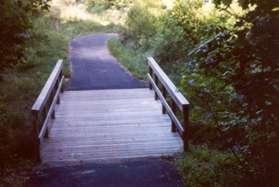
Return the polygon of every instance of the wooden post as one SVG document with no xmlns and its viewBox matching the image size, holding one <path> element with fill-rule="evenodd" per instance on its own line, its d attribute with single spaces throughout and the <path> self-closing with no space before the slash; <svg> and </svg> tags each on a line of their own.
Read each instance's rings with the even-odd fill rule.
<svg viewBox="0 0 279 187">
<path fill-rule="evenodd" d="M 188 134 L 189 128 L 189 105 L 185 105 L 184 107 L 183 105 L 183 119 L 184 133 L 182 139 L 183 137 L 184 151 L 187 151 L 189 147 L 188 142 L 189 138 L 188 136 L 189 132 Z"/>
<path fill-rule="evenodd" d="M 158 86 L 159 83 L 158 78 L 155 74 L 155 83 L 158 87 L 159 89 L 159 84 Z M 155 100 L 158 100 L 159 98 L 157 93 L 155 91 Z"/>
<path fill-rule="evenodd" d="M 59 81 L 59 82 L 64 80 L 63 77 L 63 71 L 61 71 L 61 72 L 60 76 L 61 74 Z M 64 84 L 62 82 L 61 93 L 64 93 Z"/>
<path fill-rule="evenodd" d="M 59 94 L 61 93 L 59 93 L 57 99 L 57 104 L 60 104 L 60 95 Z"/>
<path fill-rule="evenodd" d="M 166 99 L 166 90 L 164 86 L 162 88 L 162 93 L 165 99 Z M 162 103 L 162 113 L 165 114 L 166 114 L 166 109 Z"/>
<path fill-rule="evenodd" d="M 152 78 L 153 76 L 153 71 L 151 67 L 149 67 L 149 73 Z M 149 89 L 152 90 L 152 85 L 150 81 L 149 82 Z"/>
<path fill-rule="evenodd" d="M 53 110 L 51 114 L 51 118 L 54 119 L 55 119 L 55 110 Z"/>
<path fill-rule="evenodd" d="M 36 111 L 32 111 L 32 132 L 34 139 L 35 143 L 33 144 L 35 145 L 34 148 L 35 149 L 34 152 L 34 156 L 35 160 L 39 162 L 41 161 L 40 154 L 40 139 L 38 138 L 39 132 L 38 127 L 39 123 L 39 119 L 38 112 Z"/>
<path fill-rule="evenodd" d="M 176 114 L 177 110 L 177 107 L 175 102 L 174 101 L 173 99 L 171 103 L 171 108 L 174 114 Z M 174 121 L 172 121 L 171 130 L 172 132 L 176 132 L 177 131 L 176 126 Z"/>
</svg>

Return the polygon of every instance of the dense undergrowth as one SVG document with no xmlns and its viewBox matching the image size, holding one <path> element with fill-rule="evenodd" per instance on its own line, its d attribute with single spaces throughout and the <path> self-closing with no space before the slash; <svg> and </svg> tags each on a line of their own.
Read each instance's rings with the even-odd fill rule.
<svg viewBox="0 0 279 187">
<path fill-rule="evenodd" d="M 205 2 L 201 0 L 178 0 L 171 9 L 159 14 L 154 14 L 145 7 L 136 5 L 127 13 L 126 28 L 119 40 L 110 42 L 110 48 L 115 55 L 126 64 L 128 68 L 138 74 L 138 68 L 145 66 L 145 56 L 153 55 L 191 103 L 191 122 L 189 131 L 191 146 L 184 159 L 178 161 L 178 167 L 187 186 L 277 186 L 279 173 L 278 169 L 279 163 L 277 158 L 279 154 L 278 101 L 279 90 L 278 83 L 279 79 L 278 72 L 279 59 L 276 50 L 278 46 L 279 19 L 278 14 L 278 2 L 274 0 L 264 1 L 223 1 Z M 146 74 L 146 67 L 140 71 Z M 142 65 L 137 65 L 138 61 Z"/>
<path fill-rule="evenodd" d="M 110 12 L 103 12 L 103 16 L 88 12 L 75 1 L 63 0 L 55 0 L 43 6 L 43 10 L 37 3 L 32 11 L 23 12 L 19 15 L 13 11 L 16 6 L 18 11 L 22 5 L 16 1 L 10 1 L 6 0 L 6 4 L 0 5 L 0 12 L 6 11 L 4 16 L 1 17 L 0 23 L 6 25 L 6 29 L 1 29 L 0 43 L 1 47 L 0 80 L 0 187 L 2 183 L 7 186 L 14 185 L 20 185 L 20 181 L 24 180 L 24 177 L 20 177 L 18 171 L 24 168 L 29 168 L 34 165 L 33 159 L 34 141 L 33 137 L 31 133 L 30 112 L 31 106 L 45 82 L 58 59 L 64 59 L 65 64 L 64 73 L 68 79 L 71 75 L 68 67 L 68 46 L 71 39 L 77 36 L 100 32 L 115 32 L 121 29 L 121 25 L 114 24 L 111 20 L 106 20 L 105 16 L 112 17 Z M 16 22 L 19 16 L 23 17 L 20 23 Z M 4 22 L 8 19 L 16 21 L 8 23 Z M 79 11 L 80 14 L 76 14 L 72 10 Z M 83 13 L 84 17 L 76 17 Z M 36 1 L 30 0 L 30 3 Z M 28 6 L 33 6 L 27 3 Z"/>
</svg>

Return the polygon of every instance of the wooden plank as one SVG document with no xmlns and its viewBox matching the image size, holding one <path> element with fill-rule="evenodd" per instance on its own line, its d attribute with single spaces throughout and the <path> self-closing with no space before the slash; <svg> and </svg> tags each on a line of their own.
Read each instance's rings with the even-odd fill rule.
<svg viewBox="0 0 279 187">
<path fill-rule="evenodd" d="M 56 118 L 55 121 L 51 121 L 50 120 L 49 125 L 54 126 L 54 128 L 70 128 L 72 127 L 81 128 L 94 125 L 95 126 L 116 126 L 121 125 L 123 126 L 128 125 L 141 124 L 148 125 L 152 125 L 158 123 L 168 124 L 169 125 L 171 121 L 167 115 L 165 116 L 161 115 L 163 116 L 158 116 L 158 118 L 154 118 L 153 116 L 149 116 L 148 118 L 141 117 L 143 118 L 133 118 L 123 118 L 115 120 L 109 120 L 105 119 L 99 120 L 91 120 L 73 119 L 67 119 Z M 60 124 L 58 125 L 53 125 L 55 124 Z"/>
<path fill-rule="evenodd" d="M 70 126 L 66 125 L 60 126 L 56 126 L 52 128 L 52 132 L 61 131 L 66 131 L 79 129 L 88 130 L 92 130 L 105 129 L 109 128 L 111 129 L 116 128 L 114 129 L 129 128 L 137 129 L 140 128 L 149 128 L 154 127 L 152 128 L 159 127 L 170 127 L 170 125 L 168 121 L 167 123 L 162 121 L 159 123 L 160 122 L 155 122 L 137 123 L 114 123 L 112 126 L 111 123 L 103 123 L 96 125 L 93 121 L 90 125 L 84 126 L 85 125 L 81 126 L 74 125 Z"/>
<path fill-rule="evenodd" d="M 131 143 L 152 142 L 162 142 L 162 143 L 170 141 L 181 142 L 181 139 L 177 136 L 180 136 L 177 134 L 173 136 L 164 135 L 153 137 L 147 136 L 149 137 L 144 136 L 130 137 L 117 137 L 119 138 L 106 137 L 100 140 L 99 139 L 85 138 L 75 138 L 71 139 L 67 138 L 63 138 L 59 139 L 59 138 L 46 139 L 41 143 L 44 145 L 43 148 L 46 147 L 74 146 L 89 145 L 94 145 L 99 144 L 97 145 L 112 144 L 122 144 L 126 143 L 127 144 Z M 73 140 L 71 141 L 68 140 Z"/>
<path fill-rule="evenodd" d="M 46 146 L 63 145 L 69 145 L 67 144 L 73 145 L 78 144 L 76 145 L 89 144 L 93 144 L 106 143 L 112 142 L 114 143 L 123 142 L 121 143 L 127 142 L 125 143 L 134 142 L 141 142 L 145 141 L 148 142 L 157 141 L 172 140 L 174 139 L 180 142 L 181 140 L 178 134 L 176 133 L 169 133 L 167 134 L 160 134 L 156 136 L 146 136 L 146 134 L 136 135 L 138 136 L 133 136 L 132 134 L 125 136 L 116 136 L 118 135 L 110 136 L 90 137 L 57 137 L 45 139 L 42 143 L 42 144 Z"/>
<path fill-rule="evenodd" d="M 110 155 L 108 156 L 114 155 L 127 154 L 125 155 L 132 154 L 136 154 L 134 155 L 141 153 L 147 154 L 151 152 L 162 152 L 167 150 L 180 151 L 182 146 L 177 146 L 177 141 L 176 143 L 161 145 L 163 144 L 158 144 L 150 145 L 146 144 L 140 145 L 133 145 L 129 146 L 125 144 L 116 146 L 115 145 L 105 146 L 100 147 L 96 146 L 83 147 L 77 148 L 59 149 L 46 151 L 46 157 L 51 157 L 53 154 L 53 157 L 57 157 L 57 154 L 59 158 L 61 155 L 63 159 L 69 157 L 70 157 L 75 154 L 80 155 L 84 156 L 80 158 L 85 158 L 89 155 L 95 155 L 95 156 L 99 155 L 105 157 L 103 156 Z"/>
<path fill-rule="evenodd" d="M 92 95 L 92 96 L 97 94 L 98 95 L 102 95 L 106 94 L 111 95 L 123 95 L 121 94 L 128 95 L 135 94 L 139 95 L 145 93 L 151 93 L 149 89 L 147 88 L 134 88 L 132 89 L 113 89 L 95 90 L 67 90 L 69 91 L 65 92 L 65 96 L 74 94 L 75 95 L 83 94 L 88 95 Z"/>
<path fill-rule="evenodd" d="M 99 101 L 97 102 L 90 102 L 90 101 L 86 103 L 85 102 L 71 103 L 69 104 L 68 102 L 67 105 L 63 99 L 62 102 L 64 102 L 63 105 L 59 106 L 59 112 L 63 113 L 64 112 L 68 111 L 72 111 L 89 110 L 93 112 L 97 111 L 101 112 L 102 110 L 104 111 L 113 110 L 117 111 L 118 110 L 129 110 L 144 109 L 157 110 L 161 107 L 161 105 L 153 100 L 148 100 L 144 102 L 131 102 L 128 100 L 127 99 L 127 103 L 121 102 L 105 102 L 103 103 Z"/>
<path fill-rule="evenodd" d="M 137 116 L 142 117 L 146 116 L 149 117 L 153 116 L 157 117 L 161 116 L 160 110 L 158 111 L 145 111 L 129 112 L 131 111 L 125 112 L 99 113 L 91 113 L 91 114 L 87 112 L 87 113 L 65 113 L 60 113 L 56 115 L 60 117 L 61 118 L 66 118 L 73 119 L 79 117 L 83 118 L 85 120 L 96 120 L 105 119 L 114 120 L 124 118 L 133 118 L 133 116 L 136 120 Z"/>
<path fill-rule="evenodd" d="M 109 93 L 107 90 L 103 91 L 104 90 L 84 91 L 67 91 L 64 96 L 65 99 L 72 99 L 78 97 L 80 97 L 80 99 L 91 99 L 96 100 L 96 98 L 101 99 L 118 99 L 141 98 L 151 98 L 152 93 L 153 94 L 151 90 L 144 88 L 146 89 L 139 89 L 141 90 L 135 89 L 131 89 L 134 91 L 130 91 L 126 92 L 126 89 L 120 90 L 109 90 Z"/>
<path fill-rule="evenodd" d="M 47 151 L 45 152 L 49 154 L 43 154 L 47 157 L 52 155 L 57 157 L 58 156 L 68 157 L 75 154 L 77 155 L 79 154 L 83 154 L 85 159 L 88 155 L 104 155 L 106 154 L 115 155 L 123 153 L 127 154 L 131 153 L 135 154 L 153 152 L 160 152 L 163 150 L 174 150 L 178 151 L 182 149 L 181 143 L 180 145 L 179 142 L 168 144 L 151 144 L 151 146 L 149 141 L 149 144 L 133 145 L 129 146 L 126 144 L 119 145 L 115 146 L 115 145 L 102 146 L 92 145 L 88 147 L 87 146 L 83 147 L 70 148 L 66 149 L 60 148 L 62 149 L 55 149 Z"/>
<path fill-rule="evenodd" d="M 129 149 L 129 147 L 143 147 L 147 148 L 149 146 L 159 147 L 160 146 L 166 146 L 181 147 L 182 143 L 182 142 L 177 140 L 177 139 L 172 138 L 174 139 L 160 140 L 152 140 L 152 144 L 150 141 L 128 141 L 130 142 L 122 141 L 123 142 L 118 141 L 110 142 L 111 141 L 101 142 L 102 141 L 96 142 L 81 142 L 78 144 L 57 144 L 59 143 L 53 144 L 49 144 L 41 148 L 46 152 L 57 151 L 61 151 L 61 150 L 65 151 L 78 150 L 83 151 L 83 149 L 88 150 L 92 149 L 92 151 L 96 151 L 102 149 L 109 149 L 107 150 L 115 149 L 115 147 L 121 147 L 127 149 Z"/>
<path fill-rule="evenodd" d="M 79 128 L 70 128 L 66 127 L 56 128 L 51 128 L 51 132 L 49 136 L 57 139 L 61 138 L 70 137 L 84 137 L 99 138 L 103 138 L 107 136 L 109 137 L 110 136 L 114 138 L 118 138 L 119 136 L 134 137 L 136 138 L 140 136 L 145 136 L 143 137 L 149 138 L 149 136 L 151 136 L 158 135 L 156 136 L 169 135 L 170 133 L 170 124 L 168 123 L 169 124 L 155 125 L 151 125 L 137 126 L 133 125 L 129 126 L 125 125 L 125 126 L 118 125 L 112 126 L 107 126 L 103 128 L 100 127 L 102 126 L 92 127 L 86 127 L 82 126 Z M 122 128 L 127 128 L 127 130 L 123 131 L 117 129 L 117 128 L 121 129 Z M 159 130 L 156 129 L 161 129 Z"/>
<path fill-rule="evenodd" d="M 137 114 L 141 115 L 141 113 L 149 113 L 147 112 L 154 113 L 160 115 L 160 107 L 146 108 L 147 109 L 141 108 L 137 109 L 139 110 L 133 109 L 122 108 L 118 109 L 101 109 L 100 111 L 96 110 L 84 109 L 78 109 L 78 106 L 76 110 L 82 113 L 81 116 L 88 116 L 92 115 L 92 117 L 97 116 L 103 116 L 105 119 L 106 115 L 108 116 L 113 116 L 117 115 L 125 117 L 125 113 L 130 114 Z M 73 117 L 80 116 L 74 111 L 65 109 L 64 111 L 60 111 L 56 113 L 56 115 L 61 117 L 65 116 L 69 116 Z M 158 111 L 154 112 L 154 109 Z M 91 114 L 94 113 L 93 115 Z"/>
<path fill-rule="evenodd" d="M 91 138 L 100 139 L 111 136 L 116 138 L 120 136 L 132 137 L 135 136 L 151 136 L 168 135 L 170 132 L 170 128 L 163 127 L 166 129 L 164 130 L 162 126 L 161 129 L 163 130 L 155 132 L 153 131 L 147 133 L 147 131 L 143 129 L 139 130 L 138 129 L 136 133 L 133 133 L 133 131 L 118 132 L 112 131 L 107 130 L 106 132 L 97 132 L 91 133 L 93 132 L 81 133 L 77 133 L 79 132 L 67 134 L 65 133 L 51 133 L 49 134 L 49 138 L 54 138 L 58 136 L 62 137 L 60 138 L 70 137 Z"/>
<path fill-rule="evenodd" d="M 81 104 L 79 105 L 87 106 L 83 104 L 87 103 L 88 105 L 97 104 L 108 104 L 112 103 L 125 105 L 127 105 L 129 101 L 129 103 L 134 104 L 140 103 L 147 104 L 154 100 L 150 97 L 146 98 L 137 98 L 129 99 L 125 98 L 121 99 L 111 98 L 113 99 L 108 98 L 104 99 L 95 98 L 94 100 L 89 98 L 82 98 L 76 97 L 68 100 L 64 98 L 64 96 L 63 95 L 62 101 L 64 101 L 66 105 L 65 106 L 77 105 Z"/>
<path fill-rule="evenodd" d="M 73 93 L 65 95 L 64 96 L 64 100 L 73 102 L 77 101 L 76 98 L 79 97 L 80 101 L 90 101 L 107 100 L 112 101 L 117 100 L 136 99 L 151 99 L 153 94 L 153 92 L 149 90 L 145 90 L 144 92 L 133 92 L 130 94 L 128 94 L 124 92 L 123 93 L 119 92 L 116 94 L 108 93 L 106 92 L 102 94 L 103 93 L 96 93 L 93 91 L 95 93 L 88 94 L 90 93 L 79 93 L 82 91 L 78 91 L 78 93 Z"/>
<path fill-rule="evenodd" d="M 157 78 L 159 79 L 161 83 L 165 88 L 171 97 L 173 98 L 180 110 L 183 110 L 183 106 L 185 105 L 189 105 L 189 103 L 179 90 L 176 87 L 168 77 L 165 73 L 156 62 L 152 57 L 148 57 L 148 64 L 152 69 Z"/>
<path fill-rule="evenodd" d="M 45 85 L 44 86 L 35 102 L 32 107 L 32 111 L 41 111 L 43 107 L 48 99 L 58 79 L 63 67 L 63 60 L 58 60 L 58 61 L 55 66 Z"/>
<path fill-rule="evenodd" d="M 43 158 L 43 162 L 48 164 L 58 162 L 65 162 L 67 165 L 67 162 L 78 162 L 95 161 L 102 160 L 102 161 L 106 160 L 121 159 L 135 158 L 148 157 L 155 157 L 172 155 L 177 153 L 181 151 L 180 150 L 176 148 L 175 149 L 165 148 L 165 149 L 149 151 L 135 150 L 135 152 L 131 153 L 124 152 L 120 152 L 117 154 L 108 153 L 106 154 L 80 154 L 63 155 L 61 154 L 57 157 L 56 155 L 52 156 L 44 155 Z"/>
</svg>

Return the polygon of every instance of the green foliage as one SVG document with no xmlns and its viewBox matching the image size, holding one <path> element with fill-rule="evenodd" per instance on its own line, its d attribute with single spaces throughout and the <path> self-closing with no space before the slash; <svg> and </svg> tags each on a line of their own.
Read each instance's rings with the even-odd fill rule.
<svg viewBox="0 0 279 187">
<path fill-rule="evenodd" d="M 37 14 L 39 10 L 44 10 L 48 8 L 48 1 L 34 0 L 19 1 L 15 0 L 4 0 L 0 6 L 0 23 L 1 27 L 0 34 L 0 71 L 3 71 L 4 68 L 10 67 L 13 65 L 23 61 L 25 56 L 24 55 L 24 51 L 26 47 L 25 45 L 28 40 L 31 40 L 32 34 L 31 30 L 32 26 L 30 18 L 33 14 Z"/>
<path fill-rule="evenodd" d="M 131 49 L 126 48 L 121 42 L 119 38 L 115 38 L 117 39 L 111 39 L 108 44 L 109 48 L 112 53 L 118 60 L 120 62 L 131 72 L 138 78 L 140 79 L 144 79 L 146 78 L 147 70 L 147 65 L 144 63 L 143 62 L 145 61 L 143 56 L 139 55 L 140 53 Z"/>
<path fill-rule="evenodd" d="M 39 92 L 58 58 L 67 58 L 68 46 L 68 39 L 62 33 L 58 33 L 55 29 L 53 20 L 49 17 L 41 17 L 37 18 L 33 18 L 32 22 L 35 29 L 32 30 L 34 38 L 37 38 L 26 43 L 25 55 L 26 57 L 24 62 L 15 65 L 13 69 L 8 69 L 2 73 L 2 80 L 0 83 L 0 131 L 1 135 L 0 142 L 0 168 L 5 168 L 11 165 L 15 165 L 21 159 L 32 159 L 34 147 L 33 146 L 33 136 L 31 136 L 30 119 L 29 120 L 30 109 L 33 101 Z"/>
<path fill-rule="evenodd" d="M 131 1 L 133 0 L 87 0 L 88 5 L 90 10 L 95 10 L 95 12 L 100 12 L 104 10 L 106 10 L 113 7 L 114 8 L 118 9 L 126 7 L 133 2 Z"/>
<path fill-rule="evenodd" d="M 219 187 L 234 186 L 238 186 L 241 176 L 238 171 L 238 162 L 235 158 L 231 153 L 223 152 L 218 151 L 210 149 L 204 146 L 193 148 L 189 148 L 191 149 L 186 159 L 179 159 L 176 163 L 181 174 L 184 182 L 186 186 L 193 187 L 201 186 L 208 187 Z"/>
<path fill-rule="evenodd" d="M 226 99 L 231 101 L 222 111 L 226 112 L 225 119 L 219 119 L 220 127 L 222 134 L 221 138 L 226 140 L 225 148 L 241 152 L 245 160 L 243 166 L 242 173 L 247 176 L 243 182 L 247 185 L 255 184 L 260 185 L 264 185 L 267 183 L 272 186 L 278 183 L 276 177 L 279 173 L 278 167 L 279 163 L 275 158 L 279 156 L 278 147 L 279 149 L 278 139 L 279 133 L 278 118 L 279 114 L 277 109 L 279 105 L 276 97 L 279 93 L 278 84 L 278 66 L 279 56 L 275 49 L 278 48 L 279 17 L 275 10 L 276 6 L 267 6 L 260 3 L 255 11 L 249 13 L 236 24 L 237 29 L 226 33 L 221 33 L 216 37 L 197 48 L 191 56 L 200 64 L 195 68 L 201 77 L 205 75 L 209 79 L 216 77 L 223 81 L 225 85 L 233 88 L 233 94 L 225 97 Z M 213 98 L 222 103 L 227 104 L 218 96 Z M 210 91 L 211 95 L 222 91 L 221 89 Z M 222 116 L 217 109 L 214 113 L 220 116 Z M 203 92 L 201 89 L 192 95 Z M 219 106 L 214 104 L 212 108 Z M 259 9 L 262 5 L 263 9 Z"/>
<path fill-rule="evenodd" d="M 23 56 L 25 56 L 25 60 L 2 72 L 2 78 L 0 81 L 0 140 L 0 171 L 4 168 L 17 165 L 18 161 L 22 159 L 32 159 L 34 147 L 32 147 L 34 142 L 31 135 L 30 113 L 30 109 L 34 101 L 49 75 L 56 61 L 61 58 L 65 60 L 66 65 L 64 71 L 67 77 L 71 76 L 69 70 L 67 63 L 69 41 L 75 37 L 96 32 L 111 32 L 118 29 L 118 26 L 112 25 L 104 26 L 92 21 L 63 21 L 46 13 L 44 14 L 38 14 L 29 18 L 33 26 L 29 28 L 32 35 L 32 39 L 25 41 Z"/>
<path fill-rule="evenodd" d="M 126 22 L 127 28 L 126 36 L 129 38 L 133 38 L 134 41 L 136 41 L 137 46 L 145 46 L 147 43 L 149 38 L 151 38 L 156 32 L 156 25 L 153 23 L 156 23 L 156 19 L 147 9 L 147 8 L 136 5 L 129 10 Z"/>
<path fill-rule="evenodd" d="M 224 166 L 208 167 L 208 164 L 198 160 L 196 164 L 191 163 L 188 169 L 196 172 L 186 173 L 186 183 L 195 186 L 209 186 L 213 184 L 217 186 L 274 186 L 278 185 L 279 164 L 278 160 L 279 152 L 278 134 L 279 130 L 278 123 L 278 96 L 279 86 L 278 67 L 279 57 L 277 52 L 279 41 L 278 35 L 279 31 L 278 1 L 273 0 L 265 1 L 252 0 L 248 1 L 216 1 L 217 6 L 202 1 L 186 0 L 178 0 L 173 8 L 160 17 L 154 25 L 156 33 L 151 35 L 142 35 L 132 36 L 136 40 L 140 41 L 144 39 L 146 42 L 138 43 L 137 48 L 153 53 L 170 75 L 175 80 L 191 103 L 191 114 L 190 137 L 193 144 L 206 144 L 222 152 L 231 152 L 239 171 L 239 185 L 236 181 L 226 185 L 219 180 L 216 181 L 216 171 Z M 139 32 L 140 27 L 129 26 L 131 34 Z M 234 177 L 234 175 L 226 172 L 223 177 Z M 208 175 L 204 177 L 204 169 Z"/>
</svg>

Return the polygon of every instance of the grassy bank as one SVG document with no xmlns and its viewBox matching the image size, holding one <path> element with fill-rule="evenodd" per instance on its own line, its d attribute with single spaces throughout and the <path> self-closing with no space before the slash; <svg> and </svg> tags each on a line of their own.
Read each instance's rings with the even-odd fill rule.
<svg viewBox="0 0 279 187">
<path fill-rule="evenodd" d="M 124 44 L 122 44 L 119 38 L 116 38 L 109 40 L 108 45 L 111 52 L 118 60 L 121 64 L 125 66 L 133 75 L 142 80 L 145 80 L 148 69 L 146 64 L 146 60 L 143 54 L 139 52 L 132 49 L 127 48 Z"/>
</svg>

